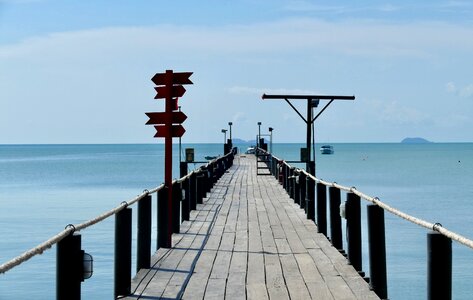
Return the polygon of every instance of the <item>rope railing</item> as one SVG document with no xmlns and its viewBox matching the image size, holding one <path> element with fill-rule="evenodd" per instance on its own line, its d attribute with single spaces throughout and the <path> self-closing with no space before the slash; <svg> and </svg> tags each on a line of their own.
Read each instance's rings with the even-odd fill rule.
<svg viewBox="0 0 473 300">
<path fill-rule="evenodd" d="M 431 230 L 438 232 L 443 235 L 469 248 L 473 249 L 473 240 L 467 238 L 463 236 L 445 228 L 439 223 L 432 223 L 416 217 L 412 216 L 397 209 L 383 202 L 377 197 L 373 197 L 359 191 L 354 187 L 349 187 L 341 185 L 335 182 L 331 182 L 325 181 L 314 176 L 310 174 L 303 169 L 295 168 L 298 172 L 303 173 L 308 177 L 317 182 L 329 187 L 333 187 L 337 188 L 346 192 L 351 192 L 355 194 L 361 198 L 366 200 L 382 208 L 386 211 L 403 219 L 417 225 L 425 228 Z M 273 155 L 272 154 L 272 158 L 287 166 L 291 168 L 293 167 L 285 161 Z"/>
<path fill-rule="evenodd" d="M 143 193 L 128 201 L 124 201 L 116 207 L 92 219 L 86 221 L 82 223 L 75 225 L 71 224 L 67 225 L 65 229 L 58 233 L 54 236 L 33 248 L 14 258 L 1 265 L 0 266 L 0 274 L 2 274 L 17 266 L 35 256 L 41 254 L 45 251 L 49 249 L 67 236 L 74 232 L 79 231 L 85 229 L 110 217 L 114 215 L 128 206 L 132 205 L 140 200 L 149 194 L 156 192 L 163 188 L 164 185 L 161 185 L 149 191 L 146 189 Z"/>
<path fill-rule="evenodd" d="M 473 249 L 473 240 L 467 238 L 461 235 L 449 230 L 445 228 L 439 223 L 432 223 L 416 217 L 410 215 L 390 206 L 382 201 L 377 197 L 373 197 L 359 191 L 354 187 L 349 187 L 341 185 L 335 182 L 328 182 L 313 176 L 302 169 L 297 169 L 313 180 L 322 184 L 329 187 L 335 187 L 339 189 L 347 192 L 351 192 L 355 194 L 361 198 L 366 200 L 372 203 L 377 205 L 392 214 L 412 223 L 430 230 L 436 231 L 449 238 L 456 241 L 461 244 L 470 248 Z"/>
<path fill-rule="evenodd" d="M 66 226 L 66 228 L 52 237 L 36 246 L 26 251 L 20 255 L 0 265 L 0 274 L 3 274 L 15 267 L 27 261 L 33 257 L 41 254 L 59 242 L 72 233 L 85 229 L 106 219 L 116 214 L 122 210 L 138 202 L 146 196 L 160 191 L 165 186 L 162 184 L 150 190 L 145 190 L 140 194 L 130 200 L 121 202 L 118 206 L 94 218 L 76 225 L 70 224 Z M 185 176 L 172 182 L 182 182 L 199 171 L 193 170 Z M 232 154 L 228 152 L 228 154 L 210 161 L 202 167 L 205 168 L 219 160 Z M 201 166 L 198 170 L 202 168 Z"/>
</svg>

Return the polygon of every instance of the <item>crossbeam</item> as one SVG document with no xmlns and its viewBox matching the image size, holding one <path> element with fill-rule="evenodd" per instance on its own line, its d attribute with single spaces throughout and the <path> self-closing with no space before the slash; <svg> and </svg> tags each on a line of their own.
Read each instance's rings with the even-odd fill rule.
<svg viewBox="0 0 473 300">
<path fill-rule="evenodd" d="M 289 99 L 308 100 L 306 99 L 317 100 L 355 100 L 355 96 L 351 96 L 329 95 L 270 95 L 263 94 L 261 99 Z"/>
</svg>

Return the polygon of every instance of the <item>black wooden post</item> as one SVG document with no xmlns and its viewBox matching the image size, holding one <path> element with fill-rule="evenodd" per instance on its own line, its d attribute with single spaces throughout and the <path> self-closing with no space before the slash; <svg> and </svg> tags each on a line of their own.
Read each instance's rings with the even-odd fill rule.
<svg viewBox="0 0 473 300">
<path fill-rule="evenodd" d="M 362 256 L 361 233 L 361 210 L 360 197 L 355 194 L 351 192 L 347 194 L 347 199 L 345 208 L 346 212 L 347 232 L 348 247 L 347 245 L 348 259 L 349 261 L 358 272 L 362 272 Z"/>
<path fill-rule="evenodd" d="M 374 204 L 369 204 L 367 207 L 368 231 L 369 250 L 370 268 L 370 285 L 377 295 L 382 299 L 388 299 L 387 286 L 386 257 L 385 237 L 385 233 L 384 210 L 380 207 Z"/>
<path fill-rule="evenodd" d="M 283 184 L 283 188 L 287 191 L 287 181 L 288 173 L 288 169 L 287 165 L 283 163 L 283 170 L 282 168 L 283 174 L 282 180 Z"/>
<path fill-rule="evenodd" d="M 289 175 L 291 179 L 290 182 L 290 187 L 289 194 L 292 200 L 293 199 L 294 201 L 295 197 L 295 169 L 296 168 L 292 167 L 290 169 L 290 175 Z"/>
<path fill-rule="evenodd" d="M 298 172 L 294 174 L 295 178 L 294 183 L 294 202 L 300 205 L 300 173 Z"/>
<path fill-rule="evenodd" d="M 306 205 L 305 209 L 307 214 L 307 219 L 309 219 L 315 222 L 315 201 L 314 196 L 315 183 L 313 179 L 307 176 L 306 181 Z"/>
<path fill-rule="evenodd" d="M 190 218 L 190 177 L 188 177 L 181 183 L 184 191 L 183 197 L 184 197 L 181 203 L 182 205 L 182 220 L 187 222 Z"/>
<path fill-rule="evenodd" d="M 209 165 L 205 170 L 204 172 L 205 176 L 205 190 L 204 199 L 207 195 L 207 192 L 208 194 L 211 190 L 212 186 L 212 177 L 211 166 Z"/>
<path fill-rule="evenodd" d="M 187 175 L 188 173 L 188 163 L 186 162 L 180 162 L 180 176 L 181 178 Z"/>
<path fill-rule="evenodd" d="M 323 235 L 327 236 L 327 206 L 326 187 L 325 185 L 321 183 L 317 183 L 316 185 L 317 197 L 317 224 L 318 232 L 323 234 Z"/>
<path fill-rule="evenodd" d="M 158 191 L 157 204 L 157 208 L 158 212 L 157 213 L 158 218 L 157 219 L 157 249 L 162 247 L 166 248 L 170 248 L 171 246 L 167 237 L 168 233 L 168 218 L 169 218 L 167 205 L 168 205 L 167 197 L 169 189 L 167 187 L 163 187 L 162 189 Z"/>
<path fill-rule="evenodd" d="M 83 252 L 81 249 L 81 235 L 77 234 L 71 234 L 66 237 L 57 243 L 56 262 L 56 299 L 61 300 L 68 300 L 70 299 L 77 300 L 81 299 L 81 285 L 83 269 Z"/>
<path fill-rule="evenodd" d="M 198 198 L 197 189 L 197 175 L 196 173 L 192 173 L 189 183 L 189 194 L 190 210 L 196 210 L 197 198 Z"/>
<path fill-rule="evenodd" d="M 181 205 L 182 196 L 181 183 L 177 181 L 176 180 L 173 184 L 172 191 L 172 203 L 173 207 L 172 212 L 172 227 L 173 225 L 172 232 L 175 233 L 179 233 L 180 231 L 180 226 L 181 208 L 180 203 Z"/>
<path fill-rule="evenodd" d="M 452 299 L 452 243 L 450 239 L 437 232 L 432 231 L 432 232 L 427 233 L 428 266 L 428 300 L 444 299 L 448 300 Z"/>
<path fill-rule="evenodd" d="M 329 187 L 330 209 L 330 221 L 331 241 L 333 246 L 340 251 L 343 250 L 342 231 L 341 219 L 340 212 L 341 197 L 341 193 L 339 189 L 335 187 Z"/>
<path fill-rule="evenodd" d="M 115 260 L 114 262 L 115 268 L 114 292 L 115 298 L 122 295 L 129 295 L 131 292 L 131 259 L 132 237 L 132 208 L 125 208 L 117 213 L 115 216 Z"/>
<path fill-rule="evenodd" d="M 201 173 L 200 172 L 198 176 L 197 174 L 196 183 L 196 192 L 197 196 L 196 200 L 197 204 L 202 204 L 203 202 L 204 195 L 205 191 L 205 175 Z"/>
<path fill-rule="evenodd" d="M 307 175 L 306 177 L 305 173 L 301 172 L 299 176 L 299 194 L 300 199 L 299 204 L 301 206 L 299 207 L 304 209 L 306 206 L 306 187 L 307 183 L 306 182 Z"/>
<path fill-rule="evenodd" d="M 138 231 L 137 229 L 137 261 L 136 268 L 137 272 L 141 269 L 148 268 L 150 267 L 151 253 L 151 221 L 152 217 L 151 208 L 151 203 L 152 199 L 150 194 L 141 199 L 138 203 L 137 222 Z"/>
</svg>

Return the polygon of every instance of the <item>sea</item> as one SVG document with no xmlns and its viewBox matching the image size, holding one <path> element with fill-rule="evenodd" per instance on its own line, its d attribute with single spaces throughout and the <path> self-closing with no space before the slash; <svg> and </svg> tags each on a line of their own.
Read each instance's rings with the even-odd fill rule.
<svg viewBox="0 0 473 300">
<path fill-rule="evenodd" d="M 131 199 L 146 189 L 154 188 L 163 182 L 164 164 L 164 148 L 162 144 L 109 144 L 105 145 L 0 145 L 0 264 L 39 244 L 64 229 L 66 225 L 81 223 L 117 206 L 123 201 Z M 322 155 L 316 150 L 316 177 L 353 187 L 409 214 L 443 226 L 469 238 L 473 238 L 473 143 L 439 143 L 417 144 L 387 143 L 333 143 L 334 155 Z M 388 284 L 389 299 L 425 299 L 427 295 L 427 230 L 390 214 L 385 213 Z M 52 248 L 0 276 L 0 299 L 55 299 L 55 264 L 56 248 Z M 113 299 L 113 285 L 114 219 L 110 218 L 82 231 L 82 248 L 94 257 L 94 275 L 82 283 L 82 299 Z M 473 250 L 453 241 L 453 299 L 471 299 L 473 292 Z M 173 177 L 178 178 L 178 162 L 185 148 L 194 148 L 196 161 L 205 161 L 204 157 L 222 155 L 223 144 L 175 144 L 173 155 L 174 166 Z M 299 160 L 301 144 L 274 143 L 271 149 L 275 155 L 286 160 Z M 363 270 L 369 275 L 366 222 L 366 201 L 362 201 Z M 249 145 L 237 143 L 240 152 L 244 152 Z M 197 168 L 200 164 L 189 164 L 190 169 Z M 157 227 L 153 223 L 153 237 Z M 304 164 L 293 164 L 302 168 Z"/>
</svg>

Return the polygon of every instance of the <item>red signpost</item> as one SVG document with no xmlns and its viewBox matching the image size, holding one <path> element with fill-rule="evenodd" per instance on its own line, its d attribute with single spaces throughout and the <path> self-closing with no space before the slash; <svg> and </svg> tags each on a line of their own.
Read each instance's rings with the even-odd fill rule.
<svg viewBox="0 0 473 300">
<path fill-rule="evenodd" d="M 172 125 L 173 124 L 182 124 L 187 118 L 187 117 L 183 112 L 179 111 L 174 111 L 169 114 L 165 112 L 158 112 L 144 113 L 150 118 L 146 124 L 147 125 L 154 125 L 165 124 L 170 121 L 168 120 L 170 117 Z"/>
<path fill-rule="evenodd" d="M 166 70 L 165 73 L 156 73 L 151 80 L 159 87 L 155 87 L 157 94 L 154 99 L 165 99 L 165 112 L 157 112 L 145 113 L 150 118 L 146 125 L 155 125 L 157 132 L 154 137 L 165 137 L 165 165 L 164 184 L 167 189 L 167 226 L 166 239 L 161 239 L 160 247 L 164 247 L 168 248 L 172 247 L 171 239 L 172 233 L 172 192 L 172 137 L 181 137 L 185 132 L 185 128 L 181 125 L 188 117 L 183 113 L 178 111 L 177 98 L 183 96 L 186 91 L 182 84 L 193 84 L 189 77 L 194 73 L 190 72 L 175 73 L 171 70 Z"/>
</svg>

